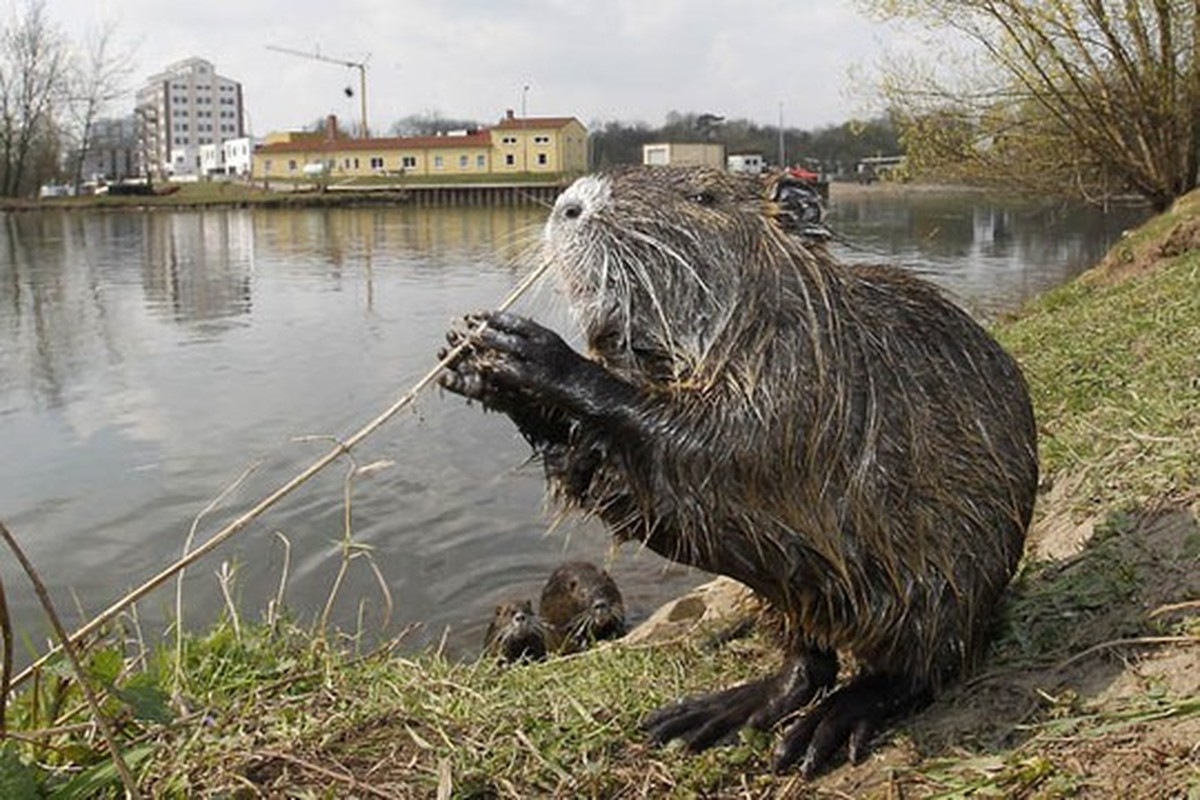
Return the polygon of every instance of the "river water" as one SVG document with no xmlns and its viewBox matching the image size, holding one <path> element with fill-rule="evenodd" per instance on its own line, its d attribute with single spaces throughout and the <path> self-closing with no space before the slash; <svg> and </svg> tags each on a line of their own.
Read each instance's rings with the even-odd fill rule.
<svg viewBox="0 0 1200 800">
<path fill-rule="evenodd" d="M 465 312 L 495 306 L 521 278 L 512 258 L 545 219 L 539 209 L 376 209 L 45 212 L 6 215 L 0 233 L 0 518 L 20 540 L 73 628 L 179 557 L 194 523 L 200 542 L 387 408 L 431 368 L 449 322 Z M 450 654 L 473 655 L 494 604 L 507 596 L 536 596 L 552 567 L 566 558 L 609 559 L 634 619 L 707 577 L 629 545 L 614 555 L 600 527 L 572 520 L 551 529 L 538 468 L 507 420 L 433 389 L 354 450 L 359 473 L 349 480 L 347 461 L 326 469 L 189 571 L 184 586 L 185 625 L 198 626 L 214 619 L 224 608 L 217 572 L 231 572 L 230 595 L 241 616 L 258 619 L 277 592 L 300 621 L 315 620 L 329 599 L 349 518 L 354 557 L 330 609 L 341 628 L 377 636 L 390 598 L 390 633 L 418 623 L 409 640 L 416 646 L 444 640 Z M 850 260 L 892 260 L 935 279 L 981 316 L 1003 312 L 1086 268 L 1145 213 L 1048 208 L 969 195 L 857 191 L 834 195 L 829 220 L 845 241 L 836 248 Z M 15 624 L 39 648 L 48 630 L 26 581 L 6 551 L 0 569 Z M 173 593 L 162 589 L 140 602 L 137 616 L 146 639 L 155 640 L 173 613 Z M 577 340 L 552 288 L 541 288 L 519 307 Z"/>
</svg>

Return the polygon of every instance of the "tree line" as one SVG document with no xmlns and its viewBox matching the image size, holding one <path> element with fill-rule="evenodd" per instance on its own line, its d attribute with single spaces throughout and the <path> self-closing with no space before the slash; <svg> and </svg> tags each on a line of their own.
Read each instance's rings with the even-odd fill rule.
<svg viewBox="0 0 1200 800">
<path fill-rule="evenodd" d="M 67 177 L 77 185 L 83 180 L 83 166 L 93 142 L 95 125 L 112 101 L 124 94 L 131 69 L 130 55 L 116 50 L 113 27 L 109 26 L 88 35 L 83 42 L 72 42 L 48 16 L 44 0 L 28 0 L 14 8 L 0 30 L 0 196 L 15 197 L 34 195 L 40 185 L 51 179 Z"/>
</svg>

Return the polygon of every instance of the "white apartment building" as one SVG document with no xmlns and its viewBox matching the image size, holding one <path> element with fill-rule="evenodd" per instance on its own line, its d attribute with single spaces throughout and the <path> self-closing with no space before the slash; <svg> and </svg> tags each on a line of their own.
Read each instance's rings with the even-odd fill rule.
<svg viewBox="0 0 1200 800">
<path fill-rule="evenodd" d="M 213 145 L 219 150 L 226 140 L 245 137 L 242 88 L 239 82 L 217 75 L 212 62 L 194 57 L 171 64 L 162 72 L 153 76 L 138 90 L 136 114 L 139 128 L 139 157 L 143 173 L 159 179 L 175 176 L 198 176 L 204 173 L 201 161 L 201 146 Z"/>
</svg>

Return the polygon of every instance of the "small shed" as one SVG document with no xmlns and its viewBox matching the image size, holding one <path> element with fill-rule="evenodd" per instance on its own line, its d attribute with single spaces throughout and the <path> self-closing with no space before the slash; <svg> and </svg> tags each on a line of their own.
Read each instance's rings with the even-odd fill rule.
<svg viewBox="0 0 1200 800">
<path fill-rule="evenodd" d="M 643 145 L 643 165 L 707 166 L 725 168 L 725 145 L 717 143 L 656 143 Z"/>
<path fill-rule="evenodd" d="M 762 173 L 766 167 L 766 163 L 761 153 L 743 153 L 739 154 L 730 154 L 727 159 L 727 169 L 733 173 L 758 174 Z"/>
</svg>

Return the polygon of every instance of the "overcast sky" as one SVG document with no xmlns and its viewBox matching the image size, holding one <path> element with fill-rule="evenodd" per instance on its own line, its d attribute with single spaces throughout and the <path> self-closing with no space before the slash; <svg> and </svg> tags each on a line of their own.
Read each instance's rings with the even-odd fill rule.
<svg viewBox="0 0 1200 800">
<path fill-rule="evenodd" d="M 360 117 L 357 70 L 270 51 L 269 44 L 355 61 L 367 60 L 369 123 L 380 134 L 404 115 L 430 112 L 487 123 L 497 121 L 508 107 L 520 111 L 523 94 L 528 115 L 575 116 L 586 124 L 613 119 L 661 124 L 669 111 L 708 112 L 775 125 L 782 114 L 786 127 L 814 128 L 873 113 L 866 80 L 852 76 L 872 73 L 888 39 L 884 28 L 864 17 L 851 0 L 408 0 L 212 0 L 192 2 L 169 0 L 46 0 L 49 14 L 76 41 L 107 19 L 115 22 L 119 40 L 135 56 L 134 86 L 175 60 L 197 55 L 213 62 L 219 74 L 241 82 L 253 134 L 303 127 L 331 112 L 354 121 Z"/>
</svg>

